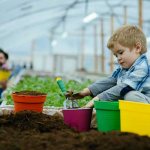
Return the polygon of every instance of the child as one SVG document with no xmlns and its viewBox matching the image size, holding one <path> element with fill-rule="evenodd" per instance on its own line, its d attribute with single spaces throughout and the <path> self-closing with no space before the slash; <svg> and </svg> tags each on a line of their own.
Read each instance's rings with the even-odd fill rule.
<svg viewBox="0 0 150 150">
<path fill-rule="evenodd" d="M 0 99 L 1 97 L 2 92 L 6 89 L 7 85 L 7 81 L 10 75 L 10 70 L 8 69 L 7 62 L 9 57 L 7 53 L 1 49 L 0 50 Z"/>
<path fill-rule="evenodd" d="M 118 62 L 119 66 L 114 72 L 110 78 L 109 76 L 106 80 L 98 81 L 89 86 L 78 93 L 70 95 L 70 99 L 78 99 L 82 98 L 86 96 L 91 96 L 94 98 L 86 104 L 85 107 L 93 107 L 94 103 L 95 100 L 99 100 L 114 101 L 121 99 L 146 103 L 150 103 L 150 84 L 149 67 L 147 58 L 145 54 L 147 50 L 146 39 L 145 35 L 144 34 L 141 29 L 135 26 L 131 25 L 125 25 L 120 28 L 115 32 L 113 34 L 110 38 L 108 42 L 107 46 L 112 52 L 116 57 Z"/>
</svg>

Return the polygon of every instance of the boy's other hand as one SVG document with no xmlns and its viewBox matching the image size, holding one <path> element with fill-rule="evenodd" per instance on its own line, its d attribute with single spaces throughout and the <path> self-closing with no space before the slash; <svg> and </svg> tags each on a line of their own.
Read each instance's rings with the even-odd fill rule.
<svg viewBox="0 0 150 150">
<path fill-rule="evenodd" d="M 93 108 L 94 106 L 94 101 L 98 101 L 99 99 L 97 96 L 95 97 L 87 103 L 84 107 L 85 108 Z"/>
</svg>

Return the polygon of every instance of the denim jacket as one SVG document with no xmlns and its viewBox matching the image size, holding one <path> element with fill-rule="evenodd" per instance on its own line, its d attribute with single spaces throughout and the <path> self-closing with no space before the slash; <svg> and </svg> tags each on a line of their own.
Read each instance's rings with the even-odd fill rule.
<svg viewBox="0 0 150 150">
<path fill-rule="evenodd" d="M 149 96 L 150 98 L 150 69 L 149 67 L 147 58 L 145 54 L 142 54 L 134 63 L 129 69 L 124 69 L 119 66 L 113 73 L 112 76 L 111 76 L 104 80 L 100 80 L 94 83 L 88 87 L 92 94 L 95 96 L 99 97 L 99 99 L 110 100 L 117 100 L 121 98 L 127 93 L 132 90 L 139 91 L 147 96 Z"/>
</svg>

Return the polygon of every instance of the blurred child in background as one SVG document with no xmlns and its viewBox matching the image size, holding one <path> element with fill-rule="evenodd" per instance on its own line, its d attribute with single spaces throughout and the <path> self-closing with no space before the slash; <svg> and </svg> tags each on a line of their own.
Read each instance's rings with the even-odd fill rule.
<svg viewBox="0 0 150 150">
<path fill-rule="evenodd" d="M 9 57 L 7 53 L 1 49 L 0 50 L 0 98 L 1 96 L 1 92 L 2 94 L 3 90 L 5 90 L 7 86 L 7 82 L 10 75 L 11 74 L 9 69 L 8 66 L 7 62 Z"/>
</svg>

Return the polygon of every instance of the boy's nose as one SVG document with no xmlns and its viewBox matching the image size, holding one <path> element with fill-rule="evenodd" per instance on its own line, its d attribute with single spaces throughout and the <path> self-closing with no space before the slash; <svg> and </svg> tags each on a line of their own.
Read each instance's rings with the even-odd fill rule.
<svg viewBox="0 0 150 150">
<path fill-rule="evenodd" d="M 121 63 L 122 60 L 121 57 L 118 57 L 118 63 Z"/>
<path fill-rule="evenodd" d="M 121 59 L 121 57 L 119 56 L 117 58 L 119 62 Z"/>
</svg>

